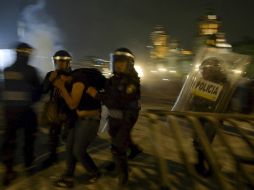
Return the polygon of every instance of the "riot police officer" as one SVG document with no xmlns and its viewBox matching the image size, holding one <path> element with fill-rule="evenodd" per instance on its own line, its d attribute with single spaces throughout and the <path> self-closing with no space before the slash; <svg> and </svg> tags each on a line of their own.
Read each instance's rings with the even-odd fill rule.
<svg viewBox="0 0 254 190">
<path fill-rule="evenodd" d="M 60 95 L 58 89 L 53 86 L 53 82 L 57 79 L 58 73 L 62 71 L 67 72 L 71 72 L 71 68 L 70 65 L 72 58 L 70 54 L 65 50 L 60 50 L 55 53 L 53 57 L 53 61 L 55 66 L 55 71 L 51 71 L 47 73 L 45 78 L 42 84 L 42 93 L 46 93 L 50 92 L 50 99 L 48 103 L 49 104 L 54 104 L 57 106 L 57 110 L 63 112 L 68 112 L 69 110 L 64 100 Z M 57 161 L 57 155 L 56 150 L 59 142 L 59 138 L 61 131 L 62 126 L 68 127 L 69 124 L 68 121 L 63 122 L 58 119 L 55 117 L 50 117 L 52 118 L 56 118 L 56 120 L 54 121 L 49 121 L 50 125 L 49 132 L 49 151 L 50 153 L 48 159 L 43 162 L 43 167 L 47 167 L 51 165 L 55 162 Z"/>
<path fill-rule="evenodd" d="M 199 68 L 201 73 L 202 80 L 208 81 L 212 84 L 220 85 L 222 87 L 219 93 L 218 90 L 218 97 L 216 101 L 212 101 L 204 97 L 197 96 L 193 96 L 191 103 L 191 111 L 204 112 L 221 112 L 226 111 L 218 107 L 223 104 L 220 101 L 220 96 L 222 96 L 223 92 L 228 90 L 229 82 L 224 68 L 221 60 L 215 57 L 211 57 L 204 60 Z M 194 147 L 197 153 L 198 162 L 195 164 L 195 168 L 198 173 L 205 177 L 211 175 L 211 168 L 209 164 L 202 148 L 200 144 L 198 136 L 195 136 L 193 141 Z M 211 144 L 215 136 L 215 128 L 206 120 L 200 117 L 200 121 L 204 128 L 206 134 Z"/>
<path fill-rule="evenodd" d="M 136 155 L 142 152 L 142 151 L 138 146 L 133 143 L 130 133 L 136 122 L 138 118 L 140 107 L 140 80 L 137 73 L 134 68 L 134 55 L 129 49 L 125 48 L 118 48 L 111 56 L 111 67 L 113 74 L 107 82 L 105 89 L 105 93 L 102 97 L 103 103 L 108 108 L 109 112 L 109 133 L 111 137 L 112 143 L 111 149 L 116 166 L 117 171 L 119 176 L 119 185 L 125 185 L 128 181 L 128 175 L 127 152 L 129 147 L 131 151 L 129 158 L 133 159 Z M 91 88 L 89 88 L 88 93 L 94 94 Z"/>
<path fill-rule="evenodd" d="M 26 43 L 19 43 L 16 48 L 16 52 L 17 56 L 16 61 L 9 67 L 4 70 L 4 84 L 3 91 L 4 111 L 6 122 L 6 127 L 4 136 L 3 149 L 3 162 L 5 166 L 5 174 L 3 180 L 3 185 L 8 185 L 16 177 L 16 173 L 13 169 L 14 155 L 15 155 L 14 151 L 16 143 L 16 130 L 21 127 L 24 129 L 24 147 L 23 149 L 24 153 L 25 167 L 28 168 L 31 166 L 34 159 L 34 144 L 35 136 L 37 128 L 37 120 L 36 115 L 32 108 L 33 103 L 39 100 L 40 96 L 40 83 L 38 75 L 36 69 L 28 64 L 30 56 L 32 52 L 33 48 Z"/>
</svg>

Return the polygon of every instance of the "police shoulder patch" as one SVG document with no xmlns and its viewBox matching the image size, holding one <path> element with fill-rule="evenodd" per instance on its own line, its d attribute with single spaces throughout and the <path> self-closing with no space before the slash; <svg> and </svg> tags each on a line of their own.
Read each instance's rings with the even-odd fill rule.
<svg viewBox="0 0 254 190">
<path fill-rule="evenodd" d="M 127 86 L 126 91 L 127 94 L 131 94 L 132 93 L 136 90 L 136 86 L 132 84 L 131 84 Z"/>
</svg>

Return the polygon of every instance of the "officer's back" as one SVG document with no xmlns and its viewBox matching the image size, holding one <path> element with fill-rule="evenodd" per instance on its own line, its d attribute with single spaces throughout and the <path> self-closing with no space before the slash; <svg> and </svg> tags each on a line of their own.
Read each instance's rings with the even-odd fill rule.
<svg viewBox="0 0 254 190">
<path fill-rule="evenodd" d="M 15 62 L 9 67 L 4 70 L 4 90 L 3 95 L 4 105 L 8 107 L 25 107 L 29 106 L 34 102 L 38 100 L 40 96 L 39 89 L 40 86 L 39 79 L 36 69 L 28 64 L 29 59 L 32 49 L 29 45 L 24 43 L 20 43 L 17 47 L 17 58 Z"/>
</svg>

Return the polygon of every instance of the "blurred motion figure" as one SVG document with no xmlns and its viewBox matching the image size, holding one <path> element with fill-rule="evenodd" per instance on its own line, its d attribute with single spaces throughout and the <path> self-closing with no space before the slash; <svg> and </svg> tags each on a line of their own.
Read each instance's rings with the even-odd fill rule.
<svg viewBox="0 0 254 190">
<path fill-rule="evenodd" d="M 17 129 L 22 128 L 24 129 L 24 148 L 23 146 L 25 166 L 27 169 L 31 166 L 34 159 L 34 142 L 37 129 L 37 118 L 32 106 L 35 102 L 39 100 L 40 96 L 40 83 L 38 74 L 35 68 L 27 64 L 32 53 L 33 49 L 29 44 L 25 43 L 19 43 L 16 48 L 16 55 L 17 53 L 16 61 L 9 67 L 4 70 L 4 83 L 3 92 L 4 110 L 6 125 L 4 136 L 3 147 L 3 162 L 5 166 L 5 174 L 3 180 L 3 185 L 8 185 L 16 177 L 16 173 L 13 168 L 15 153 L 14 151 L 16 146 L 16 133 Z"/>
</svg>

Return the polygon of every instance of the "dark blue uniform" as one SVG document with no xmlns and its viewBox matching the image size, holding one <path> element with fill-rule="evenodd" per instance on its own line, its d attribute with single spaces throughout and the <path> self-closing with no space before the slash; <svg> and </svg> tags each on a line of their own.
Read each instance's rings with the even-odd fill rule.
<svg viewBox="0 0 254 190">
<path fill-rule="evenodd" d="M 128 148 L 137 148 L 134 144 L 131 139 L 130 133 L 136 122 L 138 118 L 140 107 L 139 101 L 140 99 L 140 80 L 134 68 L 131 73 L 125 74 L 114 74 L 108 81 L 105 90 L 105 95 L 102 102 L 106 105 L 109 110 L 109 133 L 112 139 L 112 152 L 119 174 L 120 183 L 125 183 L 128 179 L 128 175 L 127 152 Z"/>
<path fill-rule="evenodd" d="M 49 148 L 50 156 L 48 161 L 49 163 L 48 164 L 50 164 L 55 161 L 57 160 L 57 156 L 56 151 L 59 141 L 59 136 L 61 132 L 61 128 L 64 126 L 66 128 L 68 128 L 70 124 L 69 121 L 64 122 L 60 121 L 50 122 L 49 133 Z M 68 114 L 69 110 L 70 111 L 64 100 L 60 95 L 58 90 L 54 87 L 52 83 L 49 79 L 50 75 L 53 71 L 51 71 L 47 73 L 45 79 L 43 80 L 42 87 L 42 92 L 43 94 L 48 93 L 50 93 L 50 102 L 55 103 L 59 112 Z M 69 73 L 71 70 L 70 68 Z M 47 166 L 47 163 L 45 163 L 46 164 Z"/>
<path fill-rule="evenodd" d="M 36 115 L 32 108 L 33 103 L 39 100 L 40 96 L 40 83 L 39 78 L 37 72 L 35 68 L 27 64 L 28 60 L 27 57 L 18 56 L 17 61 L 12 65 L 4 70 L 4 84 L 3 91 L 4 111 L 6 122 L 6 126 L 4 138 L 3 149 L 3 161 L 6 167 L 7 171 L 12 171 L 13 164 L 14 160 L 14 152 L 16 141 L 16 130 L 19 128 L 24 128 L 24 141 L 25 139 L 24 148 L 25 166 L 28 167 L 30 166 L 34 158 L 34 147 L 35 134 L 37 129 L 37 120 Z"/>
</svg>

